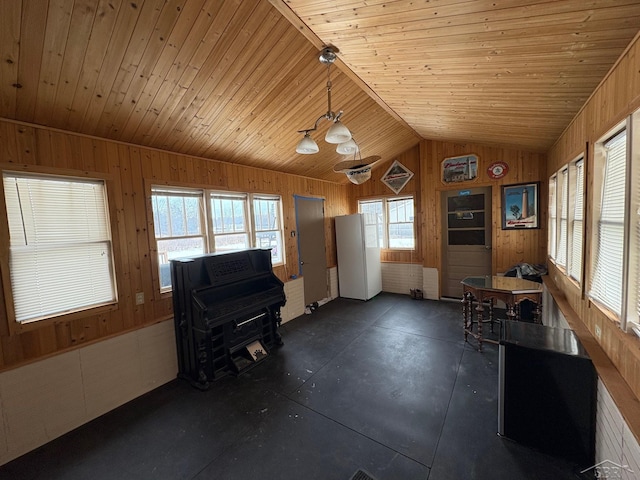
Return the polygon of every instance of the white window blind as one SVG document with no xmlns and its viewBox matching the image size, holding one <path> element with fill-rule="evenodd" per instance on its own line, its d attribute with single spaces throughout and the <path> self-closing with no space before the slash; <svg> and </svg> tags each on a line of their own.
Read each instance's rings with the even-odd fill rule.
<svg viewBox="0 0 640 480">
<path fill-rule="evenodd" d="M 565 169 L 560 172 L 560 186 L 558 194 L 558 198 L 560 201 L 560 216 L 559 221 L 558 244 L 556 260 L 557 264 L 561 266 L 566 266 L 567 262 L 567 251 L 568 229 L 568 169 Z"/>
<path fill-rule="evenodd" d="M 5 173 L 3 177 L 10 236 L 10 275 L 16 321 L 21 323 L 30 322 L 62 314 L 115 302 L 116 296 L 112 256 L 112 246 L 105 187 L 103 181 L 90 181 L 49 176 L 32 176 L 20 174 Z"/>
<path fill-rule="evenodd" d="M 549 181 L 549 226 L 548 249 L 550 258 L 555 261 L 557 248 L 557 209 L 556 190 L 557 176 L 553 175 Z"/>
<path fill-rule="evenodd" d="M 590 284 L 590 296 L 620 317 L 622 306 L 624 235 L 626 181 L 626 162 L 627 140 L 626 131 L 623 131 L 605 143 L 605 162 L 604 179 L 601 194 L 601 207 L 597 225 L 597 238 L 595 249 L 594 267 Z"/>
<path fill-rule="evenodd" d="M 630 269 L 631 274 L 635 276 L 635 283 L 636 307 L 635 311 L 636 315 L 631 321 L 634 323 L 633 327 L 639 337 L 640 335 L 640 191 L 640 174 L 636 173 L 634 183 L 636 186 L 634 210 L 635 214 L 632 214 L 632 224 L 635 231 L 634 234 L 634 246 L 635 250 L 632 256 L 634 263 Z M 640 168 L 636 171 L 640 173 Z"/>
<path fill-rule="evenodd" d="M 583 237 L 584 230 L 583 226 L 584 210 L 584 161 L 580 160 L 575 163 L 575 182 L 573 210 L 571 230 L 571 249 L 569 253 L 569 271 L 570 277 L 579 282 L 581 281 L 582 269 L 582 259 Z"/>
</svg>

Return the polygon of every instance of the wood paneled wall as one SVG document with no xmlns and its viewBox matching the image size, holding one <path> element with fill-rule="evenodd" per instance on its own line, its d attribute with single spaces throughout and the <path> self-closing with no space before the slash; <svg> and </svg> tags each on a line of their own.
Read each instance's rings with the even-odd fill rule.
<svg viewBox="0 0 640 480">
<path fill-rule="evenodd" d="M 473 144 L 451 143 L 436 141 L 422 141 L 421 146 L 421 163 L 427 167 L 421 170 L 422 202 L 423 223 L 425 227 L 425 238 L 430 239 L 424 243 L 425 267 L 440 268 L 442 247 L 441 228 L 441 192 L 447 190 L 459 190 L 467 188 L 491 186 L 492 190 L 492 273 L 503 272 L 515 264 L 524 262 L 532 264 L 544 263 L 546 250 L 546 213 L 547 207 L 546 196 L 547 186 L 544 181 L 546 156 L 539 153 Z M 505 185 L 541 181 L 540 190 L 540 229 L 501 231 L 501 186 Z M 478 176 L 475 180 L 448 185 L 442 182 L 441 166 L 443 159 L 467 154 L 478 154 Z M 507 175 L 498 181 L 490 179 L 486 170 L 492 163 L 498 161 L 506 163 L 509 167 Z"/>
<path fill-rule="evenodd" d="M 398 195 L 411 194 L 416 196 L 417 238 L 416 252 L 383 251 L 383 261 L 413 263 L 422 261 L 423 266 L 440 269 L 442 244 L 441 233 L 441 191 L 488 186 L 492 187 L 492 269 L 494 273 L 503 272 L 516 263 L 544 263 L 546 252 L 546 222 L 547 208 L 546 196 L 547 186 L 544 180 L 546 156 L 539 153 L 488 146 L 425 140 L 417 147 L 396 158 L 414 173 L 414 177 Z M 501 185 L 541 181 L 540 198 L 541 229 L 532 230 L 501 231 Z M 479 156 L 478 178 L 472 181 L 453 184 L 442 183 L 441 163 L 445 158 L 473 153 Z M 392 163 L 387 162 L 374 169 L 371 180 L 352 189 L 351 197 L 352 209 L 356 212 L 358 199 L 395 195 L 380 179 Z M 506 162 L 510 168 L 508 174 L 500 180 L 491 180 L 487 174 L 488 165 L 497 161 Z"/>
<path fill-rule="evenodd" d="M 8 121 L 0 120 L 0 168 L 5 169 L 83 176 L 95 176 L 106 180 L 111 217 L 115 264 L 119 299 L 116 308 L 101 310 L 98 314 L 61 317 L 55 321 L 44 321 L 22 327 L 8 328 L 4 289 L 0 297 L 0 370 L 154 323 L 172 316 L 171 296 L 159 294 L 150 199 L 151 184 L 217 188 L 232 191 L 270 193 L 282 195 L 286 259 L 286 265 L 273 268 L 276 274 L 283 281 L 298 273 L 297 240 L 290 233 L 296 229 L 293 194 L 325 198 L 325 228 L 327 265 L 331 267 L 337 265 L 332 217 L 349 213 L 348 186 L 308 178 L 192 157 Z M 8 239 L 6 212 L 2 193 L 0 220 L 0 266 L 6 281 L 8 261 Z M 146 302 L 142 305 L 135 305 L 135 292 L 144 292 Z"/>
<path fill-rule="evenodd" d="M 586 185 L 586 204 L 585 239 L 587 240 L 585 257 L 588 271 L 591 246 L 589 240 L 592 236 L 590 219 L 594 193 L 590 187 L 593 183 L 593 159 L 594 145 L 617 124 L 640 108 L 640 36 L 637 36 L 582 109 L 555 144 L 549 153 L 547 177 L 581 153 L 587 151 Z M 566 278 L 564 273 L 551 264 L 549 277 L 566 297 L 572 308 L 594 337 L 597 326 L 601 333 L 598 342 L 635 394 L 635 408 L 639 408 L 640 388 L 640 341 L 632 334 L 624 332 L 587 298 L 581 287 Z M 630 403 L 615 385 L 608 385 L 606 375 L 602 378 L 619 406 Z M 640 425 L 630 425 L 639 439 L 640 437 Z"/>
<path fill-rule="evenodd" d="M 352 185 L 350 189 L 351 209 L 354 213 L 358 211 L 357 203 L 359 199 L 404 196 L 409 195 L 414 195 L 415 214 L 416 220 L 420 218 L 421 197 L 420 180 L 420 166 L 419 147 L 417 146 L 400 155 L 393 160 L 375 165 L 370 180 L 360 185 Z M 421 264 L 423 260 L 421 244 L 422 234 L 422 225 L 416 221 L 416 250 L 396 250 L 382 249 L 381 254 L 381 261 L 386 262 L 415 263 Z M 414 174 L 402 191 L 397 195 L 380 180 L 395 160 L 397 160 Z"/>
</svg>

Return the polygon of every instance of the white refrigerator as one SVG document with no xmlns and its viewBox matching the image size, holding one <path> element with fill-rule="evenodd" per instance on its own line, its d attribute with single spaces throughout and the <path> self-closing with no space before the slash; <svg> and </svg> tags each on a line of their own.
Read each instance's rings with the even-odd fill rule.
<svg viewBox="0 0 640 480">
<path fill-rule="evenodd" d="M 339 292 L 341 297 L 364 300 L 368 300 L 382 291 L 380 252 L 380 248 L 377 246 L 375 222 L 367 227 L 365 221 L 365 216 L 370 214 L 354 214 L 335 217 L 336 243 L 337 249 Z"/>
</svg>

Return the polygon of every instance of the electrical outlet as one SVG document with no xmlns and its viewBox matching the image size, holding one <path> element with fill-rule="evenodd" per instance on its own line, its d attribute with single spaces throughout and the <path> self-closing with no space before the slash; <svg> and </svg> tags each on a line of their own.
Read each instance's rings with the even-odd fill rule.
<svg viewBox="0 0 640 480">
<path fill-rule="evenodd" d="M 144 304 L 144 292 L 137 292 L 136 295 L 136 305 L 140 305 Z"/>
<path fill-rule="evenodd" d="M 601 338 L 601 327 L 598 325 L 596 325 L 595 328 L 595 335 L 598 340 L 602 339 Z"/>
</svg>

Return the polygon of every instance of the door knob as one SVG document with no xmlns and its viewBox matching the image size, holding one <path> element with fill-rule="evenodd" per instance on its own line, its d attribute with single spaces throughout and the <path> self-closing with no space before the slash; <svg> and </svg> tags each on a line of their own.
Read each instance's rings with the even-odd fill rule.
<svg viewBox="0 0 640 480">
<path fill-rule="evenodd" d="M 492 248 L 492 246 L 490 245 L 485 245 L 485 249 L 487 250 L 491 250 Z"/>
</svg>

